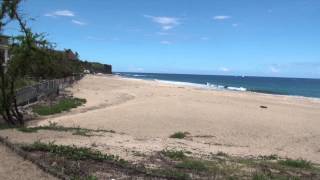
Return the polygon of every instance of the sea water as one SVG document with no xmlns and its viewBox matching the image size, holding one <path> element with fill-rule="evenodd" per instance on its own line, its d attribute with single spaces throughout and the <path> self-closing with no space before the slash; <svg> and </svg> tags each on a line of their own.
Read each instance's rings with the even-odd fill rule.
<svg viewBox="0 0 320 180">
<path fill-rule="evenodd" d="M 170 74 L 148 73 L 141 73 L 121 72 L 115 74 L 126 77 L 157 81 L 174 84 L 180 85 L 193 86 L 212 89 L 216 89 L 236 91 L 249 91 L 263 93 L 283 95 L 288 95 L 309 97 L 320 98 L 320 79 L 293 78 L 267 77 L 241 76 L 234 76 L 212 75 L 203 75 L 181 74 Z"/>
</svg>

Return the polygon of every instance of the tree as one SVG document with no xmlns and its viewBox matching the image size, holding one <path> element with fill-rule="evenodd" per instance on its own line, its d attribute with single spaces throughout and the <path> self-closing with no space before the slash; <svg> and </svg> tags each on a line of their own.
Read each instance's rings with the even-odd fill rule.
<svg viewBox="0 0 320 180">
<path fill-rule="evenodd" d="M 7 66 L 5 67 L 1 64 L 0 69 L 0 113 L 5 121 L 10 125 L 23 125 L 24 123 L 23 115 L 19 110 L 17 104 L 15 84 L 18 78 L 22 77 L 27 73 L 31 71 L 35 63 L 38 56 L 44 53 L 43 49 L 49 49 L 49 43 L 45 40 L 41 34 L 33 34 L 30 28 L 27 27 L 26 23 L 23 19 L 19 12 L 18 7 L 19 9 L 20 0 L 4 0 L 1 2 L 0 17 L 0 33 L 2 33 L 6 25 L 10 22 L 16 20 L 18 23 L 21 31 L 24 35 L 14 38 L 14 42 L 10 45 L 10 50 L 14 55 L 10 60 Z M 0 60 L 2 63 L 4 60 Z"/>
<path fill-rule="evenodd" d="M 24 121 L 22 113 L 19 111 L 15 91 L 16 93 L 16 83 L 18 81 L 26 76 L 31 77 L 37 80 L 42 79 L 53 79 L 66 77 L 82 73 L 85 67 L 97 66 L 96 64 L 88 63 L 84 63 L 79 60 L 79 53 L 74 54 L 76 58 L 71 57 L 70 54 L 73 54 L 71 49 L 67 49 L 64 51 L 59 51 L 53 50 L 53 45 L 45 39 L 44 34 L 33 33 L 31 29 L 27 27 L 27 23 L 19 11 L 19 5 L 21 0 L 1 0 L 0 11 L 0 36 L 7 24 L 12 21 L 17 21 L 22 34 L 14 38 L 10 46 L 10 54 L 13 55 L 5 68 L 2 64 L 3 59 L 0 59 L 0 113 L 4 120 L 10 125 L 23 125 Z"/>
</svg>

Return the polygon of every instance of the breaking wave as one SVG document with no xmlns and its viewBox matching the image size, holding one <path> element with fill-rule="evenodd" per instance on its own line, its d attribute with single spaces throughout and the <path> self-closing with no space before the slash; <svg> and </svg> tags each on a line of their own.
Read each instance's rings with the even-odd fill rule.
<svg viewBox="0 0 320 180">
<path fill-rule="evenodd" d="M 188 86 L 201 88 L 210 89 L 224 90 L 239 91 L 247 91 L 247 89 L 243 87 L 237 87 L 227 86 L 212 84 L 207 82 L 206 84 L 200 84 L 187 82 L 171 81 L 161 80 L 155 79 L 155 81 L 163 83 L 177 85 L 184 86 Z"/>
<path fill-rule="evenodd" d="M 235 91 L 247 91 L 247 89 L 243 87 L 237 87 L 227 86 L 212 84 L 207 82 L 206 85 L 206 86 L 216 89 L 225 89 Z"/>
</svg>

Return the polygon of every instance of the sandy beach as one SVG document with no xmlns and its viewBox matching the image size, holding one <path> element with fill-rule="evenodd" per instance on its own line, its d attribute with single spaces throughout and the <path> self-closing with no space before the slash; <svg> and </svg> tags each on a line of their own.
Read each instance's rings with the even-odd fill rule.
<svg viewBox="0 0 320 180">
<path fill-rule="evenodd" d="M 56 137 L 42 136 L 42 139 L 54 139 L 58 142 L 65 144 L 70 143 L 89 146 L 93 142 L 99 144 L 97 148 L 106 152 L 111 152 L 125 156 L 128 149 L 145 153 L 168 148 L 184 148 L 200 154 L 214 153 L 221 151 L 238 156 L 254 156 L 276 154 L 283 157 L 300 158 L 320 163 L 320 101 L 316 99 L 262 94 L 245 92 L 220 91 L 173 85 L 152 81 L 129 79 L 113 76 L 98 76 L 88 75 L 76 84 L 70 90 L 75 97 L 86 98 L 87 102 L 84 106 L 63 114 L 52 116 L 37 122 L 37 125 L 44 125 L 51 121 L 63 126 L 82 127 L 96 129 L 111 129 L 120 133 L 104 137 L 99 136 L 89 139 L 73 138 L 67 135 Z M 189 138 L 182 140 L 178 140 L 167 138 L 172 134 L 179 131 L 185 131 L 190 133 Z M 33 135 L 22 135 L 27 138 Z M 21 137 L 16 137 L 17 142 Z M 268 108 L 260 108 L 264 105 Z"/>
</svg>

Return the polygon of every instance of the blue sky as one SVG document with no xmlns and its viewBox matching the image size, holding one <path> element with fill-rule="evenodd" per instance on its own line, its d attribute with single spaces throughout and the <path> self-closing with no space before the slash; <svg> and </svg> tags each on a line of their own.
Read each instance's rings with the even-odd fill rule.
<svg viewBox="0 0 320 180">
<path fill-rule="evenodd" d="M 80 53 L 80 58 L 94 61 L 112 64 L 115 71 L 210 74 L 303 77 L 320 78 L 320 0 L 314 0 L 177 0 L 25 0 L 21 8 L 28 17 L 36 19 L 29 24 L 37 32 L 47 32 L 49 40 L 57 44 L 57 49 L 70 48 Z M 12 23 L 6 34 L 13 34 L 16 27 Z"/>
</svg>

